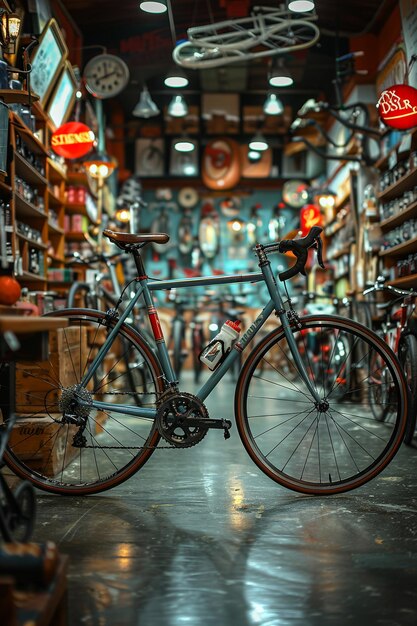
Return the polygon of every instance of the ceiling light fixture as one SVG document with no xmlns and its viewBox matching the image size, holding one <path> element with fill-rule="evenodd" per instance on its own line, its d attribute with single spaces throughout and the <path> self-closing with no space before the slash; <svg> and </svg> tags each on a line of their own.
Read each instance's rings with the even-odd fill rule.
<svg viewBox="0 0 417 626">
<path fill-rule="evenodd" d="M 187 77 L 183 71 L 179 68 L 173 68 L 167 75 L 164 80 L 165 86 L 172 88 L 183 88 L 187 86 L 189 82 Z"/>
<path fill-rule="evenodd" d="M 176 151 L 181 152 L 191 152 L 195 149 L 195 145 L 192 141 L 185 137 L 179 139 L 174 143 L 174 147 Z"/>
<path fill-rule="evenodd" d="M 286 87 L 291 86 L 294 82 L 291 73 L 287 67 L 285 67 L 284 62 L 282 58 L 280 58 L 277 63 L 272 67 L 269 78 L 269 84 L 274 87 Z"/>
<path fill-rule="evenodd" d="M 165 0 L 144 0 L 139 4 L 140 9 L 146 12 L 156 14 L 161 14 L 167 11 L 167 6 Z"/>
<path fill-rule="evenodd" d="M 139 101 L 134 108 L 131 114 L 136 117 L 148 119 L 157 115 L 161 112 L 160 111 L 154 101 L 153 101 L 146 85 L 144 85 L 140 97 Z"/>
<path fill-rule="evenodd" d="M 281 115 L 284 111 L 284 106 L 281 100 L 274 93 L 270 93 L 267 97 L 264 103 L 263 108 L 263 112 L 267 115 Z"/>
<path fill-rule="evenodd" d="M 309 12 L 315 9 L 315 3 L 311 0 L 291 0 L 288 5 L 288 9 L 294 12 Z"/>
<path fill-rule="evenodd" d="M 262 134 L 258 133 L 252 139 L 249 144 L 249 149 L 255 151 L 260 152 L 264 151 L 268 149 L 268 144 Z"/>
<path fill-rule="evenodd" d="M 167 112 L 170 116 L 175 117 L 185 117 L 188 113 L 188 106 L 184 98 L 180 95 L 175 95 L 172 99 L 168 106 Z"/>
<path fill-rule="evenodd" d="M 260 154 L 262 153 L 257 150 L 253 150 L 252 149 L 248 150 L 248 158 L 249 162 L 256 162 L 260 160 L 262 155 Z"/>
</svg>

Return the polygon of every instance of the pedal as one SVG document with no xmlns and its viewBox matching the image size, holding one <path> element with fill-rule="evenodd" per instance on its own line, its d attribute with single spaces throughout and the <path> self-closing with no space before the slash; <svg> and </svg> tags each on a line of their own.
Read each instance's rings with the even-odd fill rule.
<svg viewBox="0 0 417 626">
<path fill-rule="evenodd" d="M 224 438 L 227 439 L 231 437 L 229 431 L 232 425 L 231 421 L 226 419 L 196 418 L 186 418 L 187 425 L 192 426 L 196 426 L 200 425 L 206 427 L 214 429 L 223 429 L 224 433 Z"/>
</svg>

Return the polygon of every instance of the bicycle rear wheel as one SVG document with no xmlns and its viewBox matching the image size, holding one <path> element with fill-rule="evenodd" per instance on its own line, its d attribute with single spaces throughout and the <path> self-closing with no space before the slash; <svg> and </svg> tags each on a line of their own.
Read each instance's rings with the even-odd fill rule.
<svg viewBox="0 0 417 626">
<path fill-rule="evenodd" d="M 140 397 L 142 407 L 154 408 L 159 394 L 163 391 L 163 375 L 155 355 L 135 330 L 123 324 L 104 361 L 85 389 L 78 390 L 77 385 L 116 322 L 107 318 L 105 314 L 97 311 L 71 309 L 52 312 L 54 316 L 68 318 L 68 326 L 59 331 L 51 342 L 48 360 L 28 363 L 17 363 L 16 424 L 11 433 L 4 457 L 6 463 L 17 475 L 28 480 L 38 488 L 58 494 L 83 495 L 100 492 L 118 485 L 139 470 L 152 454 L 160 438 L 154 419 L 134 416 L 92 408 L 91 401 L 97 401 L 136 406 Z M 136 387 L 132 392 L 132 367 L 127 368 L 127 363 L 134 364 Z"/>
<path fill-rule="evenodd" d="M 314 401 L 305 383 L 297 371 L 281 328 L 271 333 L 257 345 L 246 361 L 236 388 L 235 408 L 238 431 L 248 453 L 261 470 L 276 482 L 288 488 L 307 494 L 335 494 L 356 488 L 370 480 L 386 467 L 400 446 L 407 420 L 407 387 L 401 368 L 393 352 L 372 332 L 355 322 L 334 316 L 312 317 L 303 318 L 301 328 L 292 330 L 298 346 L 304 346 L 300 354 L 311 382 L 316 388 L 322 401 L 319 407 Z M 378 354 L 377 368 L 384 368 L 385 380 L 388 392 L 386 401 L 394 418 L 387 423 L 376 420 L 369 403 L 369 388 L 379 376 L 379 371 L 370 371 L 371 355 L 374 351 Z M 347 367 L 352 371 L 349 379 L 344 375 Z"/>
</svg>

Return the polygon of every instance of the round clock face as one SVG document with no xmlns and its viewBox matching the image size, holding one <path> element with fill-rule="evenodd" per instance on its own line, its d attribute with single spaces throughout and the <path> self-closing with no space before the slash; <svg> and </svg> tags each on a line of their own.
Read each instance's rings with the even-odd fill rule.
<svg viewBox="0 0 417 626">
<path fill-rule="evenodd" d="M 284 202 L 291 207 L 296 208 L 301 208 L 307 203 L 308 199 L 308 186 L 305 182 L 297 180 L 293 180 L 291 181 L 287 181 L 283 186 L 283 190 L 282 194 Z"/>
<path fill-rule="evenodd" d="M 84 77 L 86 88 L 91 94 L 97 98 L 104 99 L 112 97 L 121 92 L 126 86 L 129 80 L 129 70 L 125 62 L 117 56 L 109 54 L 101 54 L 91 59 L 84 68 Z"/>
</svg>

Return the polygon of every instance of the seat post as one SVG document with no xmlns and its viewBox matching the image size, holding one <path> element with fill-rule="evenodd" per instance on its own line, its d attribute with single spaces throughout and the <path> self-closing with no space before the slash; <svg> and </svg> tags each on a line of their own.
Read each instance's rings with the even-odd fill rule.
<svg viewBox="0 0 417 626">
<path fill-rule="evenodd" d="M 146 277 L 146 274 L 142 258 L 140 253 L 138 249 L 134 248 L 132 251 L 136 267 L 138 274 L 138 278 L 141 278 Z"/>
</svg>

